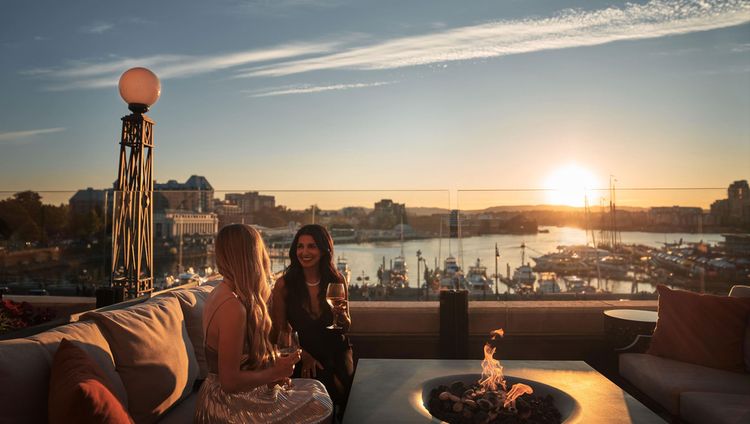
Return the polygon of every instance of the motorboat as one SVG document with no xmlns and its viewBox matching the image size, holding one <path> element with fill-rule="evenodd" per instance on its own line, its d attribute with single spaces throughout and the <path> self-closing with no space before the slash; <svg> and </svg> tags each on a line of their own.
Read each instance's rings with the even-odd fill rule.
<svg viewBox="0 0 750 424">
<path fill-rule="evenodd" d="M 466 275 L 466 280 L 468 285 L 470 289 L 475 290 L 482 291 L 491 290 L 491 286 L 492 282 L 487 275 L 487 268 L 481 264 L 481 261 L 478 257 L 475 265 L 469 267 L 469 269 Z"/>
<path fill-rule="evenodd" d="M 336 267 L 338 271 L 343 277 L 347 285 L 350 283 L 351 275 L 351 271 L 349 267 L 348 262 L 346 258 L 342 256 L 337 258 Z"/>
<path fill-rule="evenodd" d="M 465 287 L 465 278 L 461 269 L 456 260 L 456 258 L 451 255 L 445 258 L 443 272 L 440 281 L 440 288 L 457 289 Z"/>
<path fill-rule="evenodd" d="M 537 282 L 538 286 L 537 292 L 547 294 L 561 293 L 561 289 L 559 284 L 557 280 L 557 275 L 553 272 L 544 272 L 539 274 L 539 278 Z"/>
</svg>

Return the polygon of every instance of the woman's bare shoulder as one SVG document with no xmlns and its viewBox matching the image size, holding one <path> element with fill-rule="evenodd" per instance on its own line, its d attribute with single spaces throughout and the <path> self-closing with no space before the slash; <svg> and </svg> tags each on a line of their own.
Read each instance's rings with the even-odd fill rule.
<svg viewBox="0 0 750 424">
<path fill-rule="evenodd" d="M 286 293 L 286 282 L 283 276 L 282 276 L 278 278 L 274 284 L 273 290 L 274 292 L 283 294 Z"/>
<path fill-rule="evenodd" d="M 245 307 L 232 291 L 220 284 L 217 288 L 213 290 L 210 297 L 207 301 L 206 308 L 208 310 L 215 310 L 216 315 L 230 315 L 245 314 Z"/>
</svg>

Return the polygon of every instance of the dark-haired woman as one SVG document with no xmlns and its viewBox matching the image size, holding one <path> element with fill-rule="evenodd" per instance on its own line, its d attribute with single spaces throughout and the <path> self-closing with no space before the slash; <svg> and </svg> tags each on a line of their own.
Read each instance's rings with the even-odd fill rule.
<svg viewBox="0 0 750 424">
<path fill-rule="evenodd" d="M 336 415 L 340 418 L 346 403 L 354 372 L 352 349 L 346 334 L 351 324 L 351 320 L 346 301 L 342 302 L 334 311 L 326 301 L 326 290 L 331 283 L 343 283 L 348 300 L 348 288 L 344 279 L 337 270 L 333 261 L 333 241 L 327 230 L 319 225 L 305 225 L 296 234 L 289 251 L 290 264 L 282 277 L 277 280 L 272 292 L 272 317 L 273 323 L 272 338 L 280 330 L 290 325 L 298 333 L 303 357 L 296 367 L 294 377 L 315 378 L 325 385 L 337 409 Z M 341 330 L 332 330 L 325 327 L 332 324 L 335 315 Z"/>
</svg>

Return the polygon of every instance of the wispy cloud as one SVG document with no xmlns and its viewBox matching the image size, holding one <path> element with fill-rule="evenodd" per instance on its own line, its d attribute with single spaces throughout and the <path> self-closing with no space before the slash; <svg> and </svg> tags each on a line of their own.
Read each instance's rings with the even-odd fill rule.
<svg viewBox="0 0 750 424">
<path fill-rule="evenodd" d="M 740 44 L 736 45 L 731 48 L 731 52 L 736 53 L 742 53 L 750 51 L 750 43 L 746 43 L 744 44 Z"/>
<path fill-rule="evenodd" d="M 270 88 L 259 91 L 247 91 L 246 93 L 250 94 L 250 97 L 265 97 L 285 95 L 317 93 L 327 91 L 334 91 L 373 87 L 393 84 L 394 81 L 387 82 L 382 82 L 365 83 L 343 84 L 339 84 L 322 86 L 302 85 Z"/>
<path fill-rule="evenodd" d="M 209 56 L 178 55 L 168 54 L 134 58 L 116 58 L 112 60 L 99 62 L 91 61 L 74 61 L 61 68 L 42 69 L 38 68 L 21 72 L 26 75 L 42 77 L 51 82 L 46 88 L 54 91 L 61 90 L 101 88 L 116 86 L 122 72 L 132 67 L 139 66 L 150 67 L 161 79 L 178 78 L 208 73 L 229 68 L 270 61 L 287 59 L 332 51 L 337 47 L 337 42 L 324 43 L 296 43 L 267 48 Z"/>
<path fill-rule="evenodd" d="M 750 21 L 750 3 L 745 0 L 656 0 L 645 4 L 634 4 L 591 11 L 567 10 L 549 18 L 502 21 L 451 29 L 422 35 L 399 38 L 317 57 L 277 63 L 245 70 L 237 75 L 243 77 L 275 77 L 314 71 L 336 69 L 369 70 L 389 69 L 446 62 L 482 59 L 547 50 L 590 46 L 619 41 L 655 38 L 735 26 Z"/>
<path fill-rule="evenodd" d="M 335 37 L 336 41 L 301 42 L 218 55 L 202 56 L 169 54 L 104 60 L 71 62 L 61 67 L 26 71 L 26 75 L 48 81 L 50 90 L 90 89 L 116 86 L 120 73 L 132 66 L 148 66 L 163 79 L 186 77 L 231 69 L 233 78 L 262 77 L 278 77 L 321 70 L 380 70 L 422 65 L 444 64 L 453 61 L 478 60 L 547 50 L 599 45 L 611 42 L 665 37 L 734 26 L 750 22 L 750 2 L 746 0 L 654 0 L 644 4 L 628 3 L 621 7 L 610 7 L 593 11 L 565 10 L 551 17 L 500 21 L 449 29 L 435 28 L 429 33 L 374 42 L 360 34 Z M 285 0 L 290 4 L 309 0 Z M 268 0 L 251 4 L 271 4 Z M 321 0 L 323 5 L 337 3 Z"/>
<path fill-rule="evenodd" d="M 39 129 L 22 131 L 8 132 L 0 132 L 0 143 L 4 143 L 21 141 L 35 136 L 42 135 L 64 131 L 66 128 L 59 127 L 57 128 Z"/>
<path fill-rule="evenodd" d="M 82 32 L 94 34 L 101 34 L 114 28 L 114 24 L 105 22 L 96 22 L 89 25 L 82 27 L 81 30 Z"/>
</svg>

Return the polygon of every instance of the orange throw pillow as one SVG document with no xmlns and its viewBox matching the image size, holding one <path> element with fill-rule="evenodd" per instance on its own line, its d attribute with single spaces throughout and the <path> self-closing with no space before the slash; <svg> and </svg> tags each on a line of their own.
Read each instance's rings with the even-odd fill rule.
<svg viewBox="0 0 750 424">
<path fill-rule="evenodd" d="M 62 339 L 54 357 L 51 372 L 48 400 L 48 413 L 49 423 L 82 423 L 133 424 L 132 420 L 121 403 L 108 387 L 109 383 L 105 374 L 84 350 L 66 339 Z"/>
<path fill-rule="evenodd" d="M 738 372 L 744 372 L 743 342 L 750 312 L 750 298 L 742 298 L 708 295 L 679 290 L 672 290 L 665 286 L 661 285 L 656 288 L 659 294 L 658 307 L 658 321 L 647 353 L 672 359 L 704 366 Z"/>
</svg>

